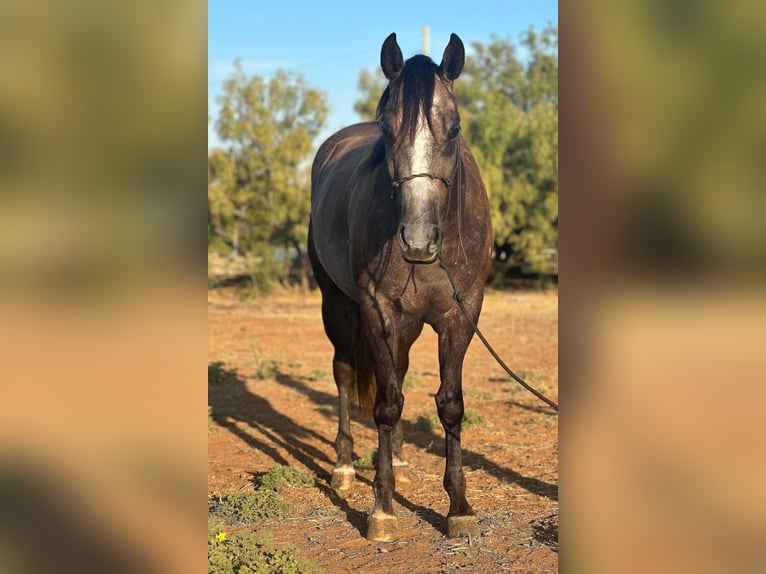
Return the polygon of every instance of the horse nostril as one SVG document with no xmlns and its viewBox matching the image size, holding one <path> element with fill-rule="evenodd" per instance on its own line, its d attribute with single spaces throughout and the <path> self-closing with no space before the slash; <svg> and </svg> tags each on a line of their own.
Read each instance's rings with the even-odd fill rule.
<svg viewBox="0 0 766 574">
<path fill-rule="evenodd" d="M 406 239 L 405 234 L 405 229 L 403 225 L 401 225 L 399 229 L 399 241 L 403 248 L 408 249 L 409 249 L 409 245 Z"/>
</svg>

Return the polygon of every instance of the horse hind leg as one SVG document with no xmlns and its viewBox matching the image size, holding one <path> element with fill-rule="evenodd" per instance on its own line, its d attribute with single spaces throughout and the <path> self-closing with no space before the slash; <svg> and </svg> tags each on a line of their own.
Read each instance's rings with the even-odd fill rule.
<svg viewBox="0 0 766 574">
<path fill-rule="evenodd" d="M 403 450 L 403 434 L 402 421 L 400 417 L 394 426 L 392 433 L 392 463 L 395 480 L 397 484 L 407 483 L 411 482 L 409 464 L 405 458 Z M 397 380 L 400 391 L 403 390 L 403 383 L 409 366 L 408 347 L 400 348 L 397 369 Z"/>
<path fill-rule="evenodd" d="M 335 441 L 337 460 L 332 473 L 330 484 L 335 490 L 346 490 L 351 488 L 355 481 L 355 471 L 352 463 L 353 443 L 350 418 L 350 402 L 355 395 L 356 375 L 356 363 L 354 349 L 354 338 L 359 322 L 359 309 L 357 304 L 346 296 L 333 282 L 320 263 L 314 249 L 311 225 L 310 224 L 308 250 L 315 277 L 322 293 L 322 315 L 325 331 L 335 350 L 333 360 L 333 375 L 338 392 L 338 431 Z"/>
<path fill-rule="evenodd" d="M 336 490 L 346 490 L 353 487 L 355 480 L 355 470 L 352 463 L 353 441 L 350 422 L 350 398 L 355 382 L 354 366 L 349 360 L 342 357 L 337 352 L 333 362 L 333 373 L 338 391 L 339 399 L 339 420 L 338 431 L 335 442 L 337 461 L 333 470 L 331 482 L 331 487 Z"/>
<path fill-rule="evenodd" d="M 355 470 L 352 462 L 353 442 L 351 427 L 350 406 L 357 394 L 356 387 L 357 369 L 354 343 L 358 312 L 356 304 L 339 291 L 323 295 L 323 318 L 327 334 L 335 349 L 333 361 L 333 375 L 338 392 L 338 430 L 335 441 L 337 460 L 332 474 L 331 487 L 337 490 L 346 490 L 353 487 L 355 480 Z"/>
<path fill-rule="evenodd" d="M 411 482 L 409 463 L 405 458 L 403 452 L 403 435 L 402 422 L 401 419 L 396 423 L 392 432 L 392 462 L 395 480 L 397 484 L 406 483 Z"/>
</svg>

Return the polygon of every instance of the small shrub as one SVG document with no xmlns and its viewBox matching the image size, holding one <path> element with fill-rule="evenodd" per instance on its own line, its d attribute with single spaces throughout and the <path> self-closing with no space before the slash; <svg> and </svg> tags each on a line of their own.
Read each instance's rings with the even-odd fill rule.
<svg viewBox="0 0 766 574">
<path fill-rule="evenodd" d="M 311 487 L 315 486 L 315 479 L 300 469 L 292 467 L 279 465 L 281 466 L 276 466 L 266 473 L 256 478 L 257 490 L 267 490 L 279 493 L 284 486 L 296 486 Z"/>
<path fill-rule="evenodd" d="M 377 450 L 373 450 L 356 459 L 353 463 L 355 467 L 361 470 L 375 470 L 377 465 L 378 455 Z"/>
<path fill-rule="evenodd" d="M 420 415 L 416 421 L 414 426 L 418 430 L 425 432 L 432 432 L 440 426 L 440 422 L 435 417 L 431 416 L 426 416 Z"/>
<path fill-rule="evenodd" d="M 225 532 L 210 531 L 208 537 L 208 574 L 267 574 L 275 572 L 286 574 L 317 574 L 321 571 L 314 563 L 300 555 L 295 548 L 277 549 L 271 535 L 257 535 L 247 532 L 234 533 L 228 536 Z"/>
<path fill-rule="evenodd" d="M 281 516 L 287 508 L 287 503 L 274 491 L 265 489 L 250 493 L 232 493 L 221 496 L 214 496 L 209 499 L 209 514 L 223 519 L 230 524 L 250 524 L 268 518 Z"/>
<path fill-rule="evenodd" d="M 486 424 L 486 420 L 484 416 L 476 412 L 469 409 L 466 409 L 464 413 L 463 420 L 463 426 L 466 427 L 478 426 L 482 426 Z"/>
<path fill-rule="evenodd" d="M 281 372 L 281 362 L 274 360 L 263 360 L 259 365 L 257 373 L 257 377 L 262 380 L 270 380 L 275 379 Z"/>
</svg>

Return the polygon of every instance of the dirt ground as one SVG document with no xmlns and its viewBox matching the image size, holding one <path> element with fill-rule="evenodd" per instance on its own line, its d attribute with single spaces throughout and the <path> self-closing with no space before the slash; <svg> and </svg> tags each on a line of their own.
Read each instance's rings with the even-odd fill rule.
<svg viewBox="0 0 766 574">
<path fill-rule="evenodd" d="M 328 487 L 335 458 L 333 443 L 337 430 L 337 397 L 331 373 L 332 348 L 322 329 L 319 292 L 301 296 L 290 294 L 243 302 L 231 293 L 215 290 L 208 297 L 209 363 L 219 362 L 236 376 L 209 388 L 209 403 L 214 413 L 208 444 L 208 492 L 222 493 L 252 490 L 254 477 L 278 464 L 296 466 L 317 478 L 317 488 L 292 488 L 284 494 L 291 506 L 285 517 L 259 523 L 256 529 L 271 531 L 279 544 L 293 545 L 328 573 L 353 572 L 409 573 L 488 572 L 550 573 L 558 571 L 558 419 L 553 411 L 509 378 L 475 337 L 465 360 L 463 379 L 466 409 L 484 417 L 484 422 L 463 428 L 463 447 L 468 499 L 477 513 L 481 536 L 477 539 L 449 539 L 445 537 L 448 499 L 442 486 L 444 441 L 442 429 L 424 430 L 417 418 L 437 416 L 433 396 L 439 386 L 435 334 L 427 326 L 411 351 L 411 381 L 405 388 L 404 424 L 405 454 L 410 463 L 412 482 L 397 485 L 395 507 L 399 522 L 399 539 L 389 543 L 372 543 L 364 538 L 367 514 L 373 505 L 372 470 L 358 470 L 355 488 L 339 494 Z M 556 291 L 488 292 L 479 326 L 502 358 L 527 381 L 556 402 L 558 393 L 558 299 Z M 374 423 L 354 413 L 355 458 L 377 448 Z"/>
</svg>

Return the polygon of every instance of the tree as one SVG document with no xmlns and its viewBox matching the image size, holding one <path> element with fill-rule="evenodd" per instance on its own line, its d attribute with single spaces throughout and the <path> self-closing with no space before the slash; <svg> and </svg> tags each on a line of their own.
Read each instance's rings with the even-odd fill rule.
<svg viewBox="0 0 766 574">
<path fill-rule="evenodd" d="M 467 58 L 465 69 L 455 88 L 461 110 L 464 134 L 477 158 L 489 195 L 496 247 L 508 249 L 515 262 L 528 264 L 534 270 L 544 270 L 548 261 L 548 253 L 557 246 L 558 218 L 558 84 L 557 27 L 549 26 L 538 35 L 531 27 L 522 37 L 521 44 L 527 51 L 526 64 L 519 60 L 510 41 L 495 38 L 487 45 L 473 43 L 474 53 Z"/>
<path fill-rule="evenodd" d="M 387 85 L 387 82 L 379 68 L 374 71 L 364 70 L 360 72 L 358 87 L 362 95 L 362 97 L 354 103 L 354 110 L 360 117 L 362 121 L 374 121 L 378 102 Z"/>
<path fill-rule="evenodd" d="M 240 62 L 236 62 L 234 73 L 223 83 L 223 93 L 217 100 L 220 106 L 215 128 L 226 148 L 211 151 L 208 160 L 208 203 L 209 211 L 208 234 L 209 245 L 215 249 L 227 249 L 240 254 L 251 253 L 273 261 L 276 248 L 284 255 L 283 273 L 287 272 L 295 257 L 303 262 L 310 208 L 309 175 L 309 160 L 314 147 L 314 141 L 325 124 L 328 108 L 323 93 L 306 85 L 301 75 L 280 70 L 268 81 L 256 75 L 246 76 Z"/>
</svg>

